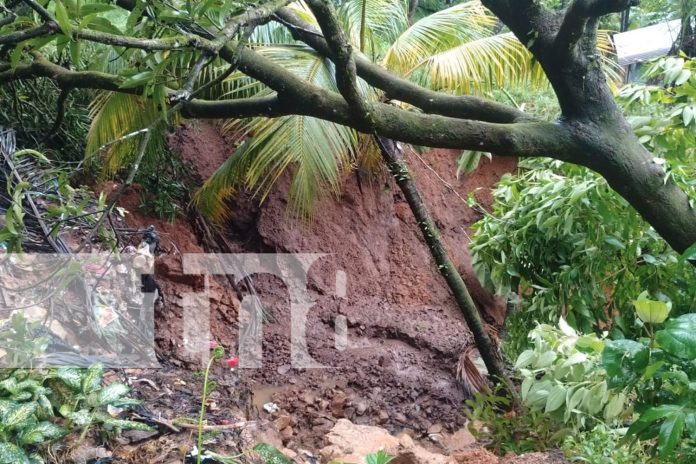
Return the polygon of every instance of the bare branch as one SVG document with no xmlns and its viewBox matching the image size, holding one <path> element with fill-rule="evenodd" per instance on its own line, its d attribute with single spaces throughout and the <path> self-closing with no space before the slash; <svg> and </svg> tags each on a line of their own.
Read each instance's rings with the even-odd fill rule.
<svg viewBox="0 0 696 464">
<path fill-rule="evenodd" d="M 65 106 L 70 92 L 72 88 L 67 87 L 62 89 L 58 97 L 56 105 L 57 108 L 56 113 L 56 118 L 53 125 L 43 139 L 43 141 L 47 141 L 51 139 L 58 131 L 64 119 L 65 113 Z"/>
<path fill-rule="evenodd" d="M 289 4 L 293 0 L 272 0 L 258 7 L 247 11 L 233 18 L 226 24 L 219 37 L 215 39 L 215 45 L 220 49 L 230 40 L 234 37 L 239 30 L 241 26 L 251 24 L 255 25 L 267 20 L 273 16 L 275 12 Z"/>
</svg>

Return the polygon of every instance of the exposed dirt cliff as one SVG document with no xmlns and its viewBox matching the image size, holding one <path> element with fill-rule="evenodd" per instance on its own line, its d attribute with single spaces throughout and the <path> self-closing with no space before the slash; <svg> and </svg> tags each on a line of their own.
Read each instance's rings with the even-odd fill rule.
<svg viewBox="0 0 696 464">
<path fill-rule="evenodd" d="M 312 445 L 344 416 L 357 424 L 380 424 L 395 433 L 407 429 L 416 437 L 441 426 L 446 433 L 461 428 L 465 420 L 461 412 L 462 393 L 453 378 L 461 347 L 471 342 L 471 335 L 448 290 L 434 266 L 405 201 L 386 174 L 363 177 L 360 186 L 354 174 L 347 177 L 341 198 L 322 200 L 314 223 L 300 223 L 287 214 L 288 177 L 282 178 L 266 202 L 260 206 L 247 198 L 233 203 L 233 219 L 226 227 L 226 236 L 234 252 L 327 253 L 310 270 L 310 292 L 316 303 L 308 315 L 307 336 L 310 355 L 330 368 L 296 370 L 290 364 L 288 292 L 280 281 L 268 275 L 253 275 L 254 285 L 265 305 L 272 310 L 274 318 L 263 326 L 263 368 L 242 370 L 241 376 L 254 393 L 253 405 L 258 407 L 271 400 L 294 418 L 283 434 L 286 446 Z M 468 227 L 481 216 L 464 202 L 471 191 L 484 206 L 491 203 L 490 189 L 503 174 L 516 168 L 514 159 L 496 158 L 491 162 L 484 160 L 477 171 L 459 179 L 455 177 L 457 152 L 434 150 L 420 156 L 412 152 L 407 155 L 414 177 L 434 215 L 451 254 L 463 274 L 483 314 L 490 323 L 501 323 L 505 306 L 483 290 L 471 271 L 467 249 Z M 158 259 L 157 277 L 166 295 L 166 305 L 157 314 L 157 341 L 161 353 L 176 364 L 197 362 L 186 349 L 192 341 L 183 339 L 182 300 L 185 293 L 202 290 L 202 277 L 181 275 L 180 253 L 203 251 L 198 235 L 183 218 L 173 225 L 138 214 L 136 191 L 127 195 L 123 205 L 131 211 L 129 222 L 136 227 L 155 223 L 168 253 Z M 171 145 L 205 177 L 233 151 L 232 141 L 222 137 L 214 126 L 202 123 L 184 127 L 172 137 Z M 239 296 L 222 277 L 210 280 L 212 296 L 210 328 L 215 339 L 229 349 L 236 348 Z M 334 325 L 339 315 L 348 321 L 348 348 L 336 349 Z M 346 292 L 336 288 L 339 271 L 346 272 Z"/>
</svg>

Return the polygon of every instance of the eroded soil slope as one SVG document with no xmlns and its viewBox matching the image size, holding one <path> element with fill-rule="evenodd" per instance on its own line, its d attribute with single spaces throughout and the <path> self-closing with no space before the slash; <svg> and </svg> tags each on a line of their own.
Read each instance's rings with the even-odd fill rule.
<svg viewBox="0 0 696 464">
<path fill-rule="evenodd" d="M 253 275 L 254 286 L 274 318 L 263 326 L 263 368 L 242 370 L 241 375 L 254 394 L 253 405 L 262 416 L 262 404 L 272 401 L 294 418 L 284 429 L 283 438 L 286 446 L 314 446 L 339 418 L 345 417 L 358 424 L 380 424 L 394 433 L 408 428 L 417 437 L 433 430 L 456 431 L 466 422 L 460 410 L 464 396 L 454 379 L 458 355 L 472 339 L 465 323 L 434 266 L 407 205 L 393 182 L 386 175 L 357 176 L 352 174 L 346 178 L 344 192 L 340 198 L 322 200 L 313 224 L 300 223 L 287 214 L 288 177 L 282 179 L 265 203 L 257 206 L 247 198 L 233 202 L 233 218 L 224 230 L 234 252 L 327 253 L 311 267 L 309 291 L 317 303 L 309 313 L 306 333 L 311 356 L 329 368 L 296 370 L 290 363 L 290 350 L 288 292 L 280 280 L 268 275 Z M 504 306 L 483 290 L 472 275 L 467 251 L 468 227 L 481 216 L 464 202 L 471 191 L 483 205 L 490 204 L 490 189 L 501 175 L 516 168 L 514 159 L 484 160 L 472 175 L 455 178 L 457 152 L 435 149 L 419 157 L 411 152 L 406 155 L 416 180 L 437 221 L 454 260 L 463 273 L 489 323 L 501 322 Z M 194 366 L 199 359 L 191 354 L 191 340 L 184 340 L 182 295 L 202 289 L 202 277 L 181 275 L 180 252 L 204 251 L 198 234 L 182 219 L 174 225 L 157 222 L 167 254 L 159 258 L 156 273 L 166 295 L 166 304 L 157 314 L 158 346 L 163 356 L 178 365 Z M 172 146 L 205 177 L 233 151 L 233 142 L 222 137 L 213 126 L 201 123 L 182 128 L 172 139 Z M 213 296 L 210 326 L 214 339 L 233 351 L 237 344 L 239 296 L 224 278 L 210 280 Z M 348 323 L 348 346 L 337 350 L 334 326 L 338 316 L 345 316 Z M 138 214 L 134 205 L 124 204 L 133 213 L 128 217 L 132 225 L 143 226 L 154 221 Z M 341 289 L 341 271 L 345 273 L 346 290 Z"/>
</svg>

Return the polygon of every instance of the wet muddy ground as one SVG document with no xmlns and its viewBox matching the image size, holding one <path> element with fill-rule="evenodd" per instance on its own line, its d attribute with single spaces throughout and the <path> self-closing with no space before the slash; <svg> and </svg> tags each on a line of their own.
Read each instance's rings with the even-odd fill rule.
<svg viewBox="0 0 696 464">
<path fill-rule="evenodd" d="M 395 185 L 381 172 L 359 182 L 353 173 L 345 179 L 342 198 L 321 200 L 315 220 L 310 224 L 293 219 L 287 212 L 288 177 L 283 177 L 264 205 L 243 197 L 232 202 L 232 220 L 222 228 L 234 253 L 325 253 L 310 269 L 307 291 L 315 303 L 308 313 L 306 328 L 308 354 L 324 368 L 296 368 L 291 360 L 289 293 L 282 280 L 267 274 L 252 275 L 255 290 L 272 317 L 262 325 L 262 367 L 229 372 L 220 366 L 212 374 L 218 385 L 208 423 L 242 420 L 274 424 L 269 428 L 254 428 L 257 441 L 266 438 L 290 449 L 318 450 L 324 445 L 325 436 L 338 420 L 345 417 L 356 424 L 379 425 L 394 434 L 404 433 L 447 452 L 471 446 L 471 436 L 465 433 L 464 394 L 454 377 L 459 353 L 472 342 L 470 332 L 430 258 L 409 209 Z M 156 226 L 165 253 L 157 259 L 156 276 L 165 294 L 165 305 L 156 312 L 157 352 L 165 368 L 158 372 L 137 373 L 156 384 L 140 383 L 147 406 L 171 419 L 195 413 L 200 384 L 200 354 L 203 337 L 191 332 L 191 311 L 185 310 L 187 294 L 206 292 L 211 307 L 208 319 L 200 321 L 201 332 L 208 326 L 213 340 L 235 355 L 238 348 L 240 300 L 250 294 L 240 282 L 235 290 L 227 278 L 183 275 L 181 254 L 206 252 L 193 225 L 183 217 L 172 224 L 139 214 L 137 185 L 124 196 L 121 205 L 130 211 L 126 219 L 132 227 Z M 485 319 L 493 326 L 503 321 L 504 306 L 481 287 L 472 273 L 467 248 L 469 226 L 481 216 L 464 201 L 471 193 L 485 206 L 491 203 L 490 189 L 501 176 L 517 167 L 514 159 L 482 160 L 481 167 L 470 176 L 455 177 L 457 152 L 437 149 L 420 156 L 410 151 L 407 156 L 416 181 L 439 226 L 454 261 L 460 268 Z M 220 135 L 215 127 L 200 123 L 185 127 L 172 137 L 171 146 L 206 177 L 230 154 L 233 142 Z M 243 432 L 235 430 L 233 436 L 224 431 L 221 443 L 231 444 Z M 266 403 L 275 403 L 280 410 L 272 415 L 263 410 Z M 476 457 L 472 454 L 459 462 L 497 462 Z M 348 332 L 337 338 L 336 327 L 345 324 Z M 506 462 L 556 462 L 535 460 Z"/>
</svg>

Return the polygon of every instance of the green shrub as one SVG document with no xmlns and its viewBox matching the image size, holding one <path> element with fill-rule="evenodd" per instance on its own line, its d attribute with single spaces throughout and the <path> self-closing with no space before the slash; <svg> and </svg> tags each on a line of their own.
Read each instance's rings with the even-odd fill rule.
<svg viewBox="0 0 696 464">
<path fill-rule="evenodd" d="M 628 204 L 609 188 L 605 180 L 583 168 L 556 162 L 524 161 L 520 175 L 506 175 L 495 189 L 493 210 L 474 226 L 476 232 L 471 243 L 474 267 L 482 281 L 501 295 L 508 295 L 512 289 L 521 296 L 519 307 L 505 323 L 509 336 L 505 346 L 506 353 L 513 359 L 527 346 L 527 331 L 537 322 L 555 324 L 563 313 L 569 324 L 583 333 L 599 333 L 610 329 L 612 337 L 632 336 L 638 329 L 620 315 L 632 312 L 632 299 L 645 289 L 656 295 L 669 293 L 676 314 L 690 311 L 696 292 L 696 278 L 690 265 L 684 262 Z"/>
<path fill-rule="evenodd" d="M 558 421 L 580 430 L 588 426 L 603 422 L 611 423 L 616 421 L 624 410 L 626 395 L 622 392 L 613 392 L 608 389 L 607 376 L 602 363 L 602 355 L 606 342 L 594 335 L 579 335 L 561 318 L 560 329 L 543 324 L 536 327 L 529 334 L 533 347 L 521 353 L 515 365 L 522 377 L 521 397 L 529 408 L 550 415 Z"/>
<path fill-rule="evenodd" d="M 634 446 L 630 448 L 620 442 L 625 433 L 625 429 L 612 429 L 600 423 L 591 430 L 580 434 L 572 434 L 565 438 L 562 448 L 567 458 L 572 462 L 595 464 L 643 464 L 649 461 L 650 457 L 641 446 Z"/>
<path fill-rule="evenodd" d="M 467 400 L 465 413 L 469 420 L 469 431 L 489 449 L 500 456 L 510 452 L 517 454 L 535 451 L 543 451 L 560 446 L 567 433 L 572 433 L 572 429 L 565 426 L 555 418 L 543 412 L 522 405 L 517 409 L 512 409 L 510 399 L 492 394 L 476 393 L 473 399 Z"/>
<path fill-rule="evenodd" d="M 555 161 L 523 160 L 518 175 L 506 175 L 494 191 L 495 202 L 490 213 L 474 226 L 475 232 L 471 245 L 474 267 L 484 283 L 504 297 L 512 291 L 522 296 L 519 310 L 510 317 L 507 325 L 509 338 L 504 350 L 513 359 L 527 346 L 527 332 L 536 322 L 555 323 L 563 313 L 571 326 L 585 333 L 611 331 L 612 338 L 634 337 L 639 329 L 620 315 L 631 311 L 632 301 L 644 289 L 660 299 L 670 294 L 674 315 L 692 311 L 696 293 L 696 279 L 692 267 L 678 256 L 629 204 L 613 191 L 604 179 L 584 168 Z M 696 61 L 670 57 L 654 61 L 646 76 L 662 85 L 632 84 L 622 89 L 617 97 L 629 116 L 629 121 L 640 140 L 655 155 L 653 162 L 665 165 L 667 178 L 672 179 L 689 194 L 692 204 L 696 207 L 696 184 L 693 180 L 693 167 L 696 162 Z"/>
<path fill-rule="evenodd" d="M 126 398 L 129 388 L 122 383 L 114 383 L 103 387 L 103 368 L 99 364 L 87 369 L 64 368 L 40 370 L 18 369 L 0 369 L 0 464 L 29 464 L 44 462 L 40 456 L 41 447 L 68 434 L 79 433 L 82 439 L 93 426 L 108 432 L 117 433 L 124 429 L 151 430 L 147 425 L 114 417 L 107 412 L 107 407 L 123 407 L 135 404 L 134 400 Z"/>
</svg>

